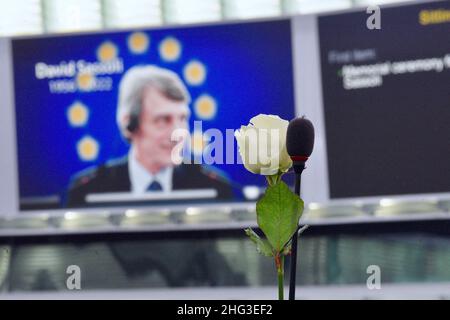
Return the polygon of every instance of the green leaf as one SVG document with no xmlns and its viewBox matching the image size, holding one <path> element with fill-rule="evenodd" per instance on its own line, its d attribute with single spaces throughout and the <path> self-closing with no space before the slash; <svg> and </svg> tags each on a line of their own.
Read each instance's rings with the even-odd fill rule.
<svg viewBox="0 0 450 320">
<path fill-rule="evenodd" d="M 263 255 L 269 257 L 273 256 L 273 251 L 270 245 L 267 240 L 264 240 L 259 237 L 251 228 L 246 228 L 245 231 L 252 241 L 256 244 L 258 252 Z"/>
<path fill-rule="evenodd" d="M 268 187 L 264 195 L 257 203 L 256 208 L 258 225 L 264 233 L 272 247 L 278 252 L 281 252 L 284 247 L 297 229 L 300 218 L 303 212 L 303 202 L 298 196 L 294 194 L 284 182 L 281 181 L 276 184 Z"/>
</svg>

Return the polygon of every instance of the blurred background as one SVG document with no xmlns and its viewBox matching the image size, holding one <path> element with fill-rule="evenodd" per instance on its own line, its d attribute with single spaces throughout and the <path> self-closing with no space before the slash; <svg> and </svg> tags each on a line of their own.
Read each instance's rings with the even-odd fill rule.
<svg viewBox="0 0 450 320">
<path fill-rule="evenodd" d="M 18 0 L 13 3 L 2 1 L 0 15 L 0 36 L 39 34 L 63 32 L 86 31 L 168 25 L 202 22 L 210 22 L 227 20 L 272 17 L 294 14 L 316 13 L 326 11 L 400 2 L 399 0 L 259 0 L 210 0 L 206 1 L 196 0 L 70 0 L 63 1 L 56 0 Z"/>
<path fill-rule="evenodd" d="M 159 208 L 93 210 L 94 214 L 71 210 L 63 214 L 42 213 L 17 216 L 0 216 L 0 299 L 17 298 L 112 298 L 205 299 L 239 299 L 276 298 L 276 277 L 273 261 L 259 255 L 254 246 L 244 235 L 243 227 L 256 227 L 254 204 L 236 207 L 230 206 L 182 207 L 172 210 Z M 450 197 L 447 189 L 435 192 L 448 192 L 431 198 L 389 198 L 373 201 L 360 200 L 331 203 L 312 202 L 307 205 L 302 223 L 312 226 L 302 235 L 299 245 L 299 258 L 297 276 L 298 298 L 351 299 L 417 298 L 434 299 L 450 299 Z M 278 18 L 308 14 L 317 14 L 355 8 L 365 9 L 368 5 L 388 5 L 402 2 L 396 0 L 119 0 L 17 0 L 0 2 L 0 37 L 12 37 L 85 32 L 130 30 L 212 22 L 243 21 L 262 18 Z M 82 271 L 82 291 L 67 290 L 67 268 L 76 264 Z M 370 265 L 380 266 L 382 290 L 369 290 L 367 286 Z M 445 146 L 439 151 L 446 156 L 450 151 Z M 319 66 L 320 54 L 316 52 L 315 62 Z"/>
</svg>

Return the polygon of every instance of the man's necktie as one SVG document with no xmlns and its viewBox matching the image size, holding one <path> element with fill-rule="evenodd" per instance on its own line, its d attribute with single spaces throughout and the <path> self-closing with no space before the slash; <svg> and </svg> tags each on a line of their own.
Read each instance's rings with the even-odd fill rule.
<svg viewBox="0 0 450 320">
<path fill-rule="evenodd" d="M 158 181 L 154 181 L 148 186 L 147 191 L 162 191 L 163 189 L 161 185 Z"/>
</svg>

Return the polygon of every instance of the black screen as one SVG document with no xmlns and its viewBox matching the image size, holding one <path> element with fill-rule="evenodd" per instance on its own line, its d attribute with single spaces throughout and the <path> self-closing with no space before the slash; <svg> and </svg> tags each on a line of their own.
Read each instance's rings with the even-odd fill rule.
<svg viewBox="0 0 450 320">
<path fill-rule="evenodd" d="M 380 9 L 381 29 L 367 29 L 366 22 L 371 15 L 365 11 L 319 17 L 319 27 L 325 120 L 330 188 L 330 198 L 336 198 L 450 192 L 450 0 L 441 2 Z"/>
</svg>

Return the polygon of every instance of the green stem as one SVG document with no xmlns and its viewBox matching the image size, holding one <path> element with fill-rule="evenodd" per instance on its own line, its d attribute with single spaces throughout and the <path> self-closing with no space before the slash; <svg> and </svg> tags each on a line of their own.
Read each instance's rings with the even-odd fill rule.
<svg viewBox="0 0 450 320">
<path fill-rule="evenodd" d="M 268 183 L 270 187 L 280 182 L 282 177 L 284 173 L 280 172 L 275 175 L 267 176 L 265 176 Z"/>
<path fill-rule="evenodd" d="M 265 176 L 269 186 L 273 186 L 275 184 L 274 177 L 272 176 Z"/>
<path fill-rule="evenodd" d="M 277 269 L 278 281 L 278 296 L 279 300 L 284 300 L 284 256 L 279 254 L 275 256 L 275 261 Z"/>
</svg>

